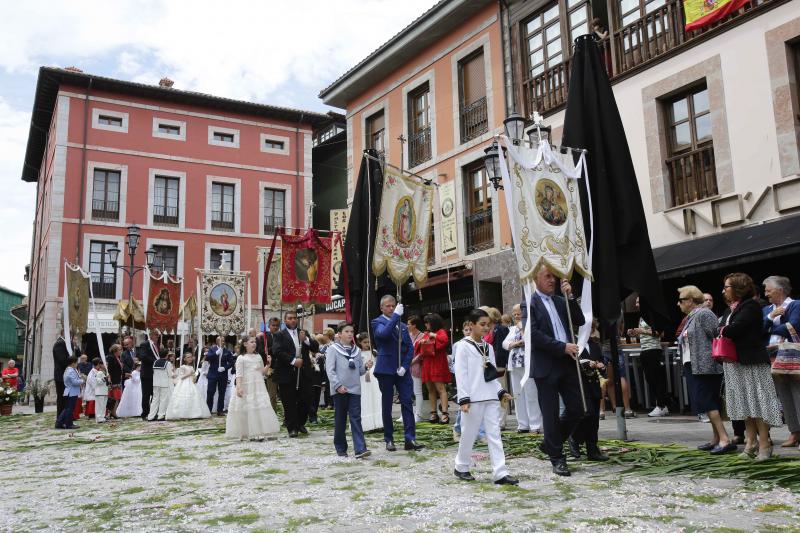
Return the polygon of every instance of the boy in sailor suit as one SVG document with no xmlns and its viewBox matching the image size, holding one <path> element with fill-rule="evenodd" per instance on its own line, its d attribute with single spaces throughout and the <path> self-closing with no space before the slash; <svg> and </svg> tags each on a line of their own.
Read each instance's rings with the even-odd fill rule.
<svg viewBox="0 0 800 533">
<path fill-rule="evenodd" d="M 95 418 L 97 423 L 102 423 L 106 422 L 106 410 L 109 390 L 108 383 L 108 377 L 106 369 L 101 360 L 96 358 L 95 360 L 94 377 L 95 411 Z"/>
<path fill-rule="evenodd" d="M 501 410 L 501 401 L 511 399 L 510 394 L 503 389 L 497 380 L 496 371 L 489 377 L 487 371 L 496 370 L 496 362 L 492 346 L 483 341 L 491 323 L 488 315 L 484 310 L 476 309 L 469 314 L 468 321 L 472 324 L 471 334 L 454 345 L 455 364 L 457 387 L 457 399 L 461 412 L 461 434 L 454 473 L 457 478 L 468 481 L 475 480 L 469 471 L 473 446 L 481 424 L 485 427 L 492 469 L 492 478 L 495 484 L 517 485 L 519 481 L 508 475 L 499 425 Z M 492 379 L 486 381 L 485 376 Z"/>
<path fill-rule="evenodd" d="M 158 360 L 153 363 L 153 394 L 150 406 L 148 420 L 165 420 L 166 413 L 170 397 L 170 385 L 173 374 L 173 365 L 168 361 L 166 352 L 162 351 Z"/>
</svg>

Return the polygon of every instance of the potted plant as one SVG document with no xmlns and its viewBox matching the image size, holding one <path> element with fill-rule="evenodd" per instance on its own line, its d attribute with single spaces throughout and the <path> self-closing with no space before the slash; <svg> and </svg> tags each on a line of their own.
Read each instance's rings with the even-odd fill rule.
<svg viewBox="0 0 800 533">
<path fill-rule="evenodd" d="M 6 382 L 2 382 L 0 385 L 0 415 L 7 416 L 11 414 L 13 406 L 17 399 L 19 394 L 16 388 L 12 387 Z"/>
<path fill-rule="evenodd" d="M 26 392 L 33 397 L 34 403 L 35 413 L 43 413 L 45 399 L 50 390 L 53 380 L 48 380 L 43 382 L 40 378 L 36 377 L 27 384 Z"/>
</svg>

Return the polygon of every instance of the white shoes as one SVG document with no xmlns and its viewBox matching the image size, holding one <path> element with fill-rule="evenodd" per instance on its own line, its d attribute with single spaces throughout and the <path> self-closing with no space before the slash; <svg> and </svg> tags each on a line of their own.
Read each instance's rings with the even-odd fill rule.
<svg viewBox="0 0 800 533">
<path fill-rule="evenodd" d="M 650 417 L 663 417 L 668 416 L 669 412 L 667 407 L 666 407 L 662 409 L 660 407 L 656 406 L 648 415 Z"/>
<path fill-rule="evenodd" d="M 705 413 L 702 413 L 698 414 L 698 420 L 703 423 L 710 423 L 710 419 L 708 417 Z"/>
</svg>

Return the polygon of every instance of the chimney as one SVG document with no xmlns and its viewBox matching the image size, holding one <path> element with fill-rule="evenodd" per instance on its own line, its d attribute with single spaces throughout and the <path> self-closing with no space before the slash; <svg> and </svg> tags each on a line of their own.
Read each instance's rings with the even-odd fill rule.
<svg viewBox="0 0 800 533">
<path fill-rule="evenodd" d="M 172 88 L 175 82 L 167 77 L 163 77 L 159 82 L 159 86 L 165 88 Z"/>
<path fill-rule="evenodd" d="M 64 70 L 72 72 L 81 73 L 83 73 L 84 72 L 80 69 L 74 66 L 68 66 L 70 67 L 66 67 Z"/>
</svg>

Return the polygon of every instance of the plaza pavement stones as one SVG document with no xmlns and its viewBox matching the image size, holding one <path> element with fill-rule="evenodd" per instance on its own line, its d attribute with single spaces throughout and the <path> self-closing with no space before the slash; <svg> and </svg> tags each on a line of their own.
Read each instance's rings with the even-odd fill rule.
<svg viewBox="0 0 800 533">
<path fill-rule="evenodd" d="M 565 480 L 552 474 L 548 463 L 532 456 L 508 459 L 510 473 L 520 479 L 519 487 L 492 485 L 487 450 L 480 445 L 473 454 L 475 482 L 458 481 L 452 474 L 455 448 L 384 452 L 380 432 L 366 435 L 374 455 L 364 460 L 336 457 L 330 428 L 312 429 L 309 436 L 291 440 L 283 436 L 263 442 L 241 442 L 224 439 L 224 417 L 198 421 L 146 423 L 134 418 L 99 426 L 83 419 L 75 432 L 52 431 L 53 413 L 0 417 L 0 449 L 2 453 L 4 497 L 0 501 L 0 531 L 119 531 L 341 531 L 378 533 L 416 531 L 799 531 L 800 495 L 787 489 L 730 479 L 621 475 L 622 466 L 571 461 L 573 476 Z M 638 438 L 648 437 L 653 424 L 637 419 L 628 428 Z M 709 431 L 706 424 L 697 424 L 696 435 L 698 439 Z M 614 437 L 607 419 L 600 437 Z"/>
</svg>

